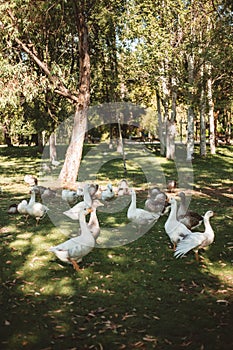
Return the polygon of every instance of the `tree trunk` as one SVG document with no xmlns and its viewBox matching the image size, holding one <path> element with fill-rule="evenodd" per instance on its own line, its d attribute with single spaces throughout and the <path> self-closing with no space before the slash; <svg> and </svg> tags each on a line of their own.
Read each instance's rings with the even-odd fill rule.
<svg viewBox="0 0 233 350">
<path fill-rule="evenodd" d="M 201 77 L 202 83 L 200 101 L 200 155 L 204 157 L 206 156 L 206 128 L 205 111 L 206 107 L 205 100 L 205 94 L 203 77 L 204 73 L 204 69 L 202 65 L 201 70 Z"/>
<path fill-rule="evenodd" d="M 52 132 L 49 138 L 49 143 L 50 159 L 52 161 L 57 159 L 56 144 L 56 137 L 55 132 Z"/>
<path fill-rule="evenodd" d="M 8 147 L 13 147 L 12 141 L 8 130 L 8 126 L 5 122 L 3 125 L 4 138 L 5 142 Z"/>
<path fill-rule="evenodd" d="M 212 69 L 211 64 L 208 64 L 207 67 L 208 78 L 207 81 L 207 98 L 209 110 L 208 116 L 209 114 L 209 129 L 210 137 L 209 135 L 210 147 L 210 152 L 211 154 L 215 154 L 216 153 L 215 142 L 215 129 L 214 110 L 214 105 L 212 93 L 212 78 L 211 74 Z"/>
<path fill-rule="evenodd" d="M 89 54 L 88 31 L 85 15 L 85 1 L 81 0 L 81 6 L 74 0 L 73 3 L 76 15 L 76 20 L 79 39 L 79 57 L 80 67 L 79 90 L 78 99 L 74 116 L 74 121 L 71 140 L 67 150 L 65 160 L 58 179 L 64 184 L 72 186 L 76 182 L 81 161 L 87 123 L 87 114 L 90 101 L 90 58 Z"/>
<path fill-rule="evenodd" d="M 160 142 L 160 154 L 163 155 L 165 154 L 165 147 L 164 130 L 162 119 L 161 108 L 161 101 L 160 96 L 158 91 L 156 91 L 157 105 L 158 122 L 158 126 L 159 130 L 158 131 Z"/>
<path fill-rule="evenodd" d="M 176 116 L 176 109 L 177 91 L 176 80 L 173 76 L 171 80 L 172 84 L 172 107 L 171 116 L 170 120 L 167 120 L 167 124 L 166 141 L 167 139 L 166 146 L 166 158 L 174 160 L 175 156 L 175 146 L 176 126 L 176 122 L 175 124 Z"/>
<path fill-rule="evenodd" d="M 77 109 L 74 116 L 74 122 L 72 131 L 71 140 L 66 153 L 65 160 L 63 166 L 59 175 L 59 179 L 63 186 L 67 186 L 72 188 L 77 180 L 78 172 L 81 161 L 82 155 L 83 145 L 85 136 L 87 121 L 87 107 L 81 110 Z"/>
<path fill-rule="evenodd" d="M 175 121 L 172 121 L 168 120 L 167 125 L 167 142 L 166 157 L 167 159 L 171 159 L 174 160 L 175 156 L 175 144 L 176 128 Z"/>
<path fill-rule="evenodd" d="M 163 146 L 162 151 L 163 149 L 163 155 L 165 155 L 167 147 L 167 122 L 169 118 L 169 93 L 168 78 L 166 74 L 167 73 L 168 65 L 168 61 L 166 58 L 162 65 L 160 70 L 161 72 L 160 78 L 162 87 L 162 102 L 164 110 L 164 116 L 162 124 L 162 131 L 161 129 L 162 134 L 162 138 Z"/>
<path fill-rule="evenodd" d="M 193 92 L 194 72 L 194 56 L 192 53 L 187 55 L 188 65 L 188 70 L 189 90 L 189 101 L 188 116 L 187 131 L 187 161 L 191 161 L 193 157 L 194 149 L 194 120 L 193 99 Z"/>
<path fill-rule="evenodd" d="M 188 109 L 188 116 L 187 133 L 187 161 L 191 161 L 193 159 L 194 147 L 194 112 L 192 107 L 190 106 Z"/>
</svg>

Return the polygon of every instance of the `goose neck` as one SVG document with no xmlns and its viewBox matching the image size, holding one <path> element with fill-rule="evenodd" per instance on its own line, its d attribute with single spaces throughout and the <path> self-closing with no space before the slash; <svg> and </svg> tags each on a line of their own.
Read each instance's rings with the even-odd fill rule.
<svg viewBox="0 0 233 350">
<path fill-rule="evenodd" d="M 29 205 L 31 205 L 35 203 L 35 193 L 33 190 L 31 193 L 31 197 L 29 203 Z"/>
<path fill-rule="evenodd" d="M 130 210 L 131 209 L 135 209 L 136 207 L 136 195 L 135 191 L 132 191 L 131 198 Z"/>
<path fill-rule="evenodd" d="M 205 230 L 207 231 L 208 229 L 208 231 L 212 230 L 212 227 L 211 226 L 209 217 L 204 216 L 204 222 Z"/>
<path fill-rule="evenodd" d="M 83 198 L 85 203 L 90 207 L 91 207 L 92 203 L 92 199 L 90 194 L 89 191 L 89 185 L 85 185 L 83 191 Z"/>
<path fill-rule="evenodd" d="M 170 215 L 170 219 L 176 220 L 177 205 L 176 201 L 172 203 L 171 206 Z"/>
<path fill-rule="evenodd" d="M 93 210 L 90 215 L 89 223 L 87 224 L 92 225 L 96 225 L 94 226 L 99 227 L 99 224 L 98 219 L 96 214 L 96 210 Z"/>
</svg>

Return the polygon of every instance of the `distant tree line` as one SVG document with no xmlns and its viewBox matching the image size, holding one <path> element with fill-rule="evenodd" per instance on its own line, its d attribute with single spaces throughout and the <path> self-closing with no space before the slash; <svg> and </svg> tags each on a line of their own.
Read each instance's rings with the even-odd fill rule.
<svg viewBox="0 0 233 350">
<path fill-rule="evenodd" d="M 37 134 L 37 144 L 41 142 L 43 130 L 50 135 L 62 121 L 73 113 L 73 134 L 61 175 L 64 181 L 74 181 L 78 173 L 87 122 L 88 106 L 103 103 L 130 102 L 150 109 L 154 112 L 141 117 L 141 129 L 150 130 L 161 139 L 161 153 L 172 160 L 174 156 L 175 127 L 180 135 L 180 126 L 186 127 L 187 159 L 193 159 L 195 137 L 200 141 L 200 155 L 205 156 L 207 152 L 206 143 L 210 142 L 210 152 L 214 154 L 217 141 L 229 142 L 232 134 L 233 19 L 233 5 L 231 0 L 193 0 L 189 1 L 173 0 L 105 0 L 101 1 L 91 0 L 51 1 L 7 0 L 0 3 L 1 50 L 0 57 L 0 119 L 6 142 L 10 145 L 14 135 L 18 135 L 19 140 Z M 72 174 L 68 171 L 73 152 L 77 152 L 75 169 Z M 75 147 L 76 134 L 83 135 Z"/>
</svg>

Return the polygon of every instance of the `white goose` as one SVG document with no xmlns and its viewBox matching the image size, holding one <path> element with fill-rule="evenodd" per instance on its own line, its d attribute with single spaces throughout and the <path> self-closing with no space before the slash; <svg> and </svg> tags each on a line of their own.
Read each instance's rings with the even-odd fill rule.
<svg viewBox="0 0 233 350">
<path fill-rule="evenodd" d="M 86 183 L 83 189 L 83 201 L 82 201 L 78 203 L 74 206 L 68 210 L 62 213 L 64 214 L 73 220 L 79 220 L 80 209 L 81 210 L 85 208 L 85 207 L 89 208 L 93 205 L 92 204 L 93 201 L 89 191 L 89 185 L 87 184 Z"/>
<path fill-rule="evenodd" d="M 62 192 L 61 197 L 62 195 L 62 199 L 71 205 L 75 203 L 77 200 L 78 196 L 77 191 L 72 190 L 68 189 L 63 189 Z"/>
<path fill-rule="evenodd" d="M 131 203 L 128 209 L 127 214 L 128 219 L 134 223 L 139 227 L 139 232 L 142 226 L 146 226 L 154 224 L 158 219 L 160 216 L 160 214 L 155 213 L 151 213 L 143 209 L 139 208 L 136 207 L 136 193 L 133 188 L 132 190 L 131 188 Z"/>
<path fill-rule="evenodd" d="M 107 186 L 107 188 L 103 191 L 101 193 L 101 198 L 103 201 L 112 200 L 110 199 L 114 198 L 115 194 L 113 190 L 112 185 L 110 182 Z"/>
<path fill-rule="evenodd" d="M 35 201 L 35 197 L 36 195 L 34 190 L 32 188 L 31 193 L 31 198 L 29 202 L 26 207 L 26 211 L 29 216 L 35 217 L 36 221 L 36 225 L 38 225 L 40 219 L 41 219 L 45 216 L 49 209 L 48 207 L 39 202 L 37 202 Z"/>
<path fill-rule="evenodd" d="M 56 167 L 60 165 L 62 163 L 58 161 L 57 161 L 54 156 L 52 156 L 51 161 L 52 166 Z"/>
<path fill-rule="evenodd" d="M 170 198 L 170 202 L 171 206 L 170 213 L 165 223 L 165 230 L 171 241 L 173 245 L 174 250 L 175 249 L 178 242 L 191 233 L 191 231 L 182 223 L 177 220 L 177 202 L 175 198 Z"/>
<path fill-rule="evenodd" d="M 192 232 L 177 244 L 177 247 L 175 251 L 174 256 L 177 258 L 184 256 L 185 254 L 191 250 L 194 250 L 196 259 L 197 261 L 199 260 L 198 251 L 200 249 L 206 247 L 211 244 L 214 240 L 214 232 L 210 224 L 210 218 L 214 215 L 213 211 L 207 211 L 204 216 L 204 221 L 205 231 L 203 232 Z"/>
<path fill-rule="evenodd" d="M 88 227 L 86 221 L 85 216 L 93 210 L 89 208 L 85 208 L 80 210 L 79 219 L 81 231 L 80 235 L 70 239 L 59 245 L 51 247 L 49 251 L 53 252 L 60 260 L 64 262 L 71 263 L 78 272 L 80 270 L 78 262 L 82 261 L 82 258 L 93 250 L 95 246 L 95 240 Z"/>
<path fill-rule="evenodd" d="M 98 199 L 95 199 L 92 204 L 92 211 L 90 215 L 90 218 L 88 223 L 88 227 L 90 230 L 92 234 L 96 241 L 99 236 L 100 232 L 100 227 L 96 212 L 98 206 L 104 206 L 103 202 L 102 204 Z"/>
<path fill-rule="evenodd" d="M 17 209 L 18 213 L 23 215 L 28 216 L 27 210 L 27 206 L 28 204 L 27 200 L 23 199 L 25 200 L 23 200 L 17 205 Z"/>
</svg>

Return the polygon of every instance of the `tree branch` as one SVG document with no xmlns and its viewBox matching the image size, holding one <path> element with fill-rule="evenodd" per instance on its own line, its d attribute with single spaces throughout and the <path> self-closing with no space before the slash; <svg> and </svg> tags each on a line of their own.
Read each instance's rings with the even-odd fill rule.
<svg viewBox="0 0 233 350">
<path fill-rule="evenodd" d="M 78 103 L 79 100 L 77 96 L 71 93 L 71 91 L 65 87 L 61 80 L 57 76 L 52 74 L 49 69 L 47 65 L 39 59 L 32 45 L 32 50 L 31 48 L 20 40 L 18 37 L 14 38 L 16 42 L 22 49 L 25 52 L 29 55 L 31 59 L 35 62 L 48 78 L 51 83 L 52 83 L 54 87 L 54 91 L 58 94 L 70 100 L 74 103 Z M 16 20 L 10 10 L 8 10 L 8 14 L 13 22 L 16 26 Z"/>
</svg>

